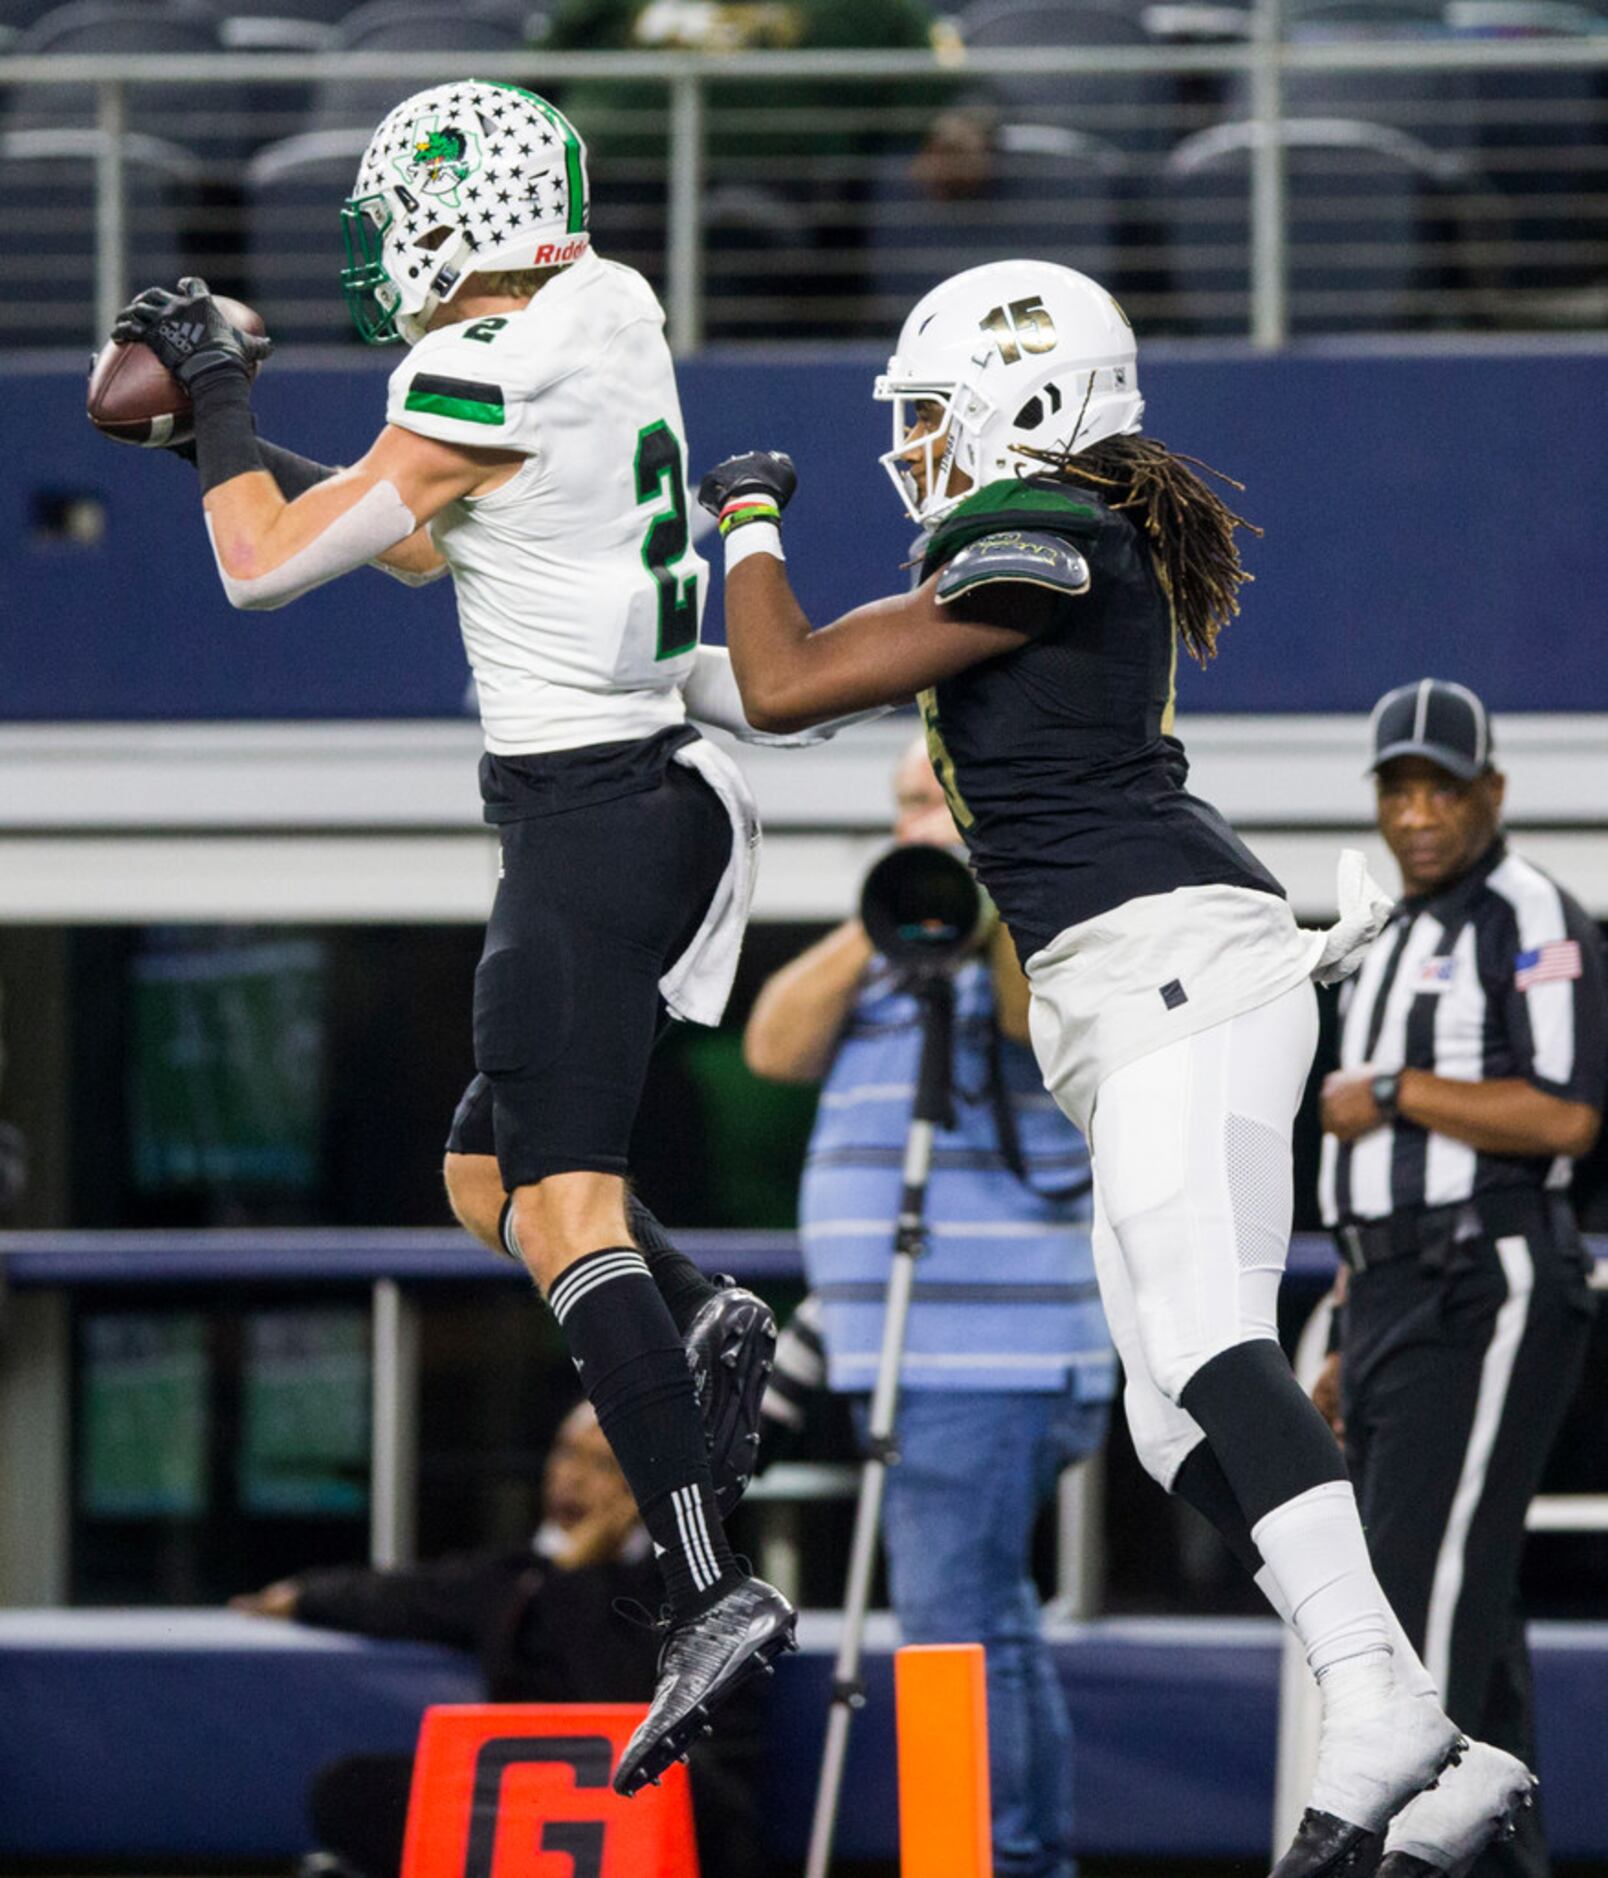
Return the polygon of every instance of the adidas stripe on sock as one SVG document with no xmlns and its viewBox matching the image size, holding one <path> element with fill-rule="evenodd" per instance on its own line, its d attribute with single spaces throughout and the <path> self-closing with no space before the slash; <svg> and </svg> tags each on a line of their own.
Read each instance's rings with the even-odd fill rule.
<svg viewBox="0 0 1608 1878">
<path fill-rule="evenodd" d="M 681 1339 L 642 1254 L 634 1247 L 614 1247 L 591 1253 L 569 1266 L 549 1288 L 548 1301 L 564 1333 L 584 1387 L 631 1488 L 664 1574 L 673 1616 L 679 1621 L 700 1613 L 740 1579 L 716 1509 L 701 1416 Z"/>
</svg>

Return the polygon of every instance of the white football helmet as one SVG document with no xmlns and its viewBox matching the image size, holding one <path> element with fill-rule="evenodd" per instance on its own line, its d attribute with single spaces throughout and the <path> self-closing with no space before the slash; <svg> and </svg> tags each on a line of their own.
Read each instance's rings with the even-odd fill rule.
<svg viewBox="0 0 1608 1878">
<path fill-rule="evenodd" d="M 948 494 L 952 469 L 961 471 L 974 488 L 1019 470 L 1044 467 L 1018 454 L 1021 445 L 1075 453 L 1108 436 L 1139 431 L 1144 407 L 1137 385 L 1135 336 L 1122 308 L 1098 282 L 1070 268 L 1046 262 L 1012 260 L 978 266 L 951 277 L 924 296 L 905 321 L 895 353 L 874 386 L 875 398 L 892 403 L 892 449 L 881 458 L 911 519 L 929 528 L 970 491 Z M 943 415 L 913 446 L 908 440 L 922 402 L 942 405 Z M 923 450 L 925 475 L 920 487 L 910 459 Z"/>
<path fill-rule="evenodd" d="M 439 85 L 403 100 L 379 125 L 362 158 L 353 195 L 342 209 L 348 261 L 341 278 L 348 305 L 362 338 L 371 343 L 418 342 L 438 307 L 451 299 L 462 281 L 477 271 L 568 265 L 588 250 L 588 195 L 584 144 L 566 117 L 542 97 L 510 85 L 470 80 Z"/>
</svg>

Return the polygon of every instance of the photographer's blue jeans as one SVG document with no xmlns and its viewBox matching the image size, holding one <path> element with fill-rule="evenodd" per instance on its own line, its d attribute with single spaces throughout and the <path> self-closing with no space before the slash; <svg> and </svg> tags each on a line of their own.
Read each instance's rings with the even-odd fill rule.
<svg viewBox="0 0 1608 1878">
<path fill-rule="evenodd" d="M 891 1598 L 906 1643 L 980 1642 L 986 1649 L 995 1878 L 1071 1878 L 1076 1869 L 1071 1850 L 1071 1725 L 1056 1670 L 1040 1634 L 1038 1597 L 1030 1573 L 1031 1542 L 1038 1513 L 1064 1467 L 1094 1451 L 1104 1439 L 1110 1406 L 1046 1393 L 919 1391 L 903 1395 L 896 1422 L 901 1460 L 887 1475 L 883 1519 Z"/>
</svg>

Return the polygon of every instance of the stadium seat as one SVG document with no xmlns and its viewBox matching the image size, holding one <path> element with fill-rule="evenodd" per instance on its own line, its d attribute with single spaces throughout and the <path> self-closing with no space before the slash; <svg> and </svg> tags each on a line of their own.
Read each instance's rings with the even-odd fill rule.
<svg viewBox="0 0 1608 1878">
<path fill-rule="evenodd" d="M 1132 157 L 1158 156 L 1176 139 L 1171 117 L 1179 97 L 1174 78 L 1141 74 L 1060 74 L 1049 76 L 1022 73 L 986 79 L 983 87 L 1009 121 L 1050 123 L 1094 136 Z M 1118 0 L 975 0 L 955 20 L 966 47 L 979 51 L 1039 47 L 1142 47 L 1154 44 L 1143 23 L 1144 9 Z"/>
<path fill-rule="evenodd" d="M 464 0 L 449 8 L 430 5 L 423 0 L 371 0 L 341 20 L 335 44 L 340 51 L 383 51 L 432 52 L 446 55 L 442 76 L 463 73 L 462 55 L 483 55 L 524 49 L 528 45 L 527 23 L 532 17 L 528 8 L 502 0 Z M 370 130 L 414 87 L 383 79 L 330 78 L 318 85 L 307 126 L 311 132 L 364 127 Z"/>
<path fill-rule="evenodd" d="M 1471 75 L 1462 71 L 1308 69 L 1287 68 L 1282 80 L 1283 114 L 1289 118 L 1346 119 L 1389 125 L 1438 150 L 1468 151 L 1474 86 Z M 1440 0 L 1289 0 L 1285 30 L 1296 46 L 1346 46 L 1380 41 L 1437 43 L 1449 37 Z M 1242 73 L 1226 85 L 1224 122 L 1248 120 L 1254 113 L 1252 80 Z"/>
<path fill-rule="evenodd" d="M 95 205 L 96 168 L 104 145 L 99 130 L 69 127 L 0 132 L 0 157 L 10 182 L 0 223 L 0 274 L 7 286 L 0 303 L 0 346 L 97 343 L 106 336 L 95 331 L 97 232 Z M 129 289 L 178 278 L 191 263 L 185 231 L 199 197 L 201 169 L 192 155 L 178 146 L 143 133 L 131 133 L 123 141 Z"/>
<path fill-rule="evenodd" d="M 1467 164 L 1389 127 L 1361 121 L 1302 119 L 1282 123 L 1289 211 L 1288 279 L 1291 330 L 1297 334 L 1420 328 L 1470 323 L 1470 312 L 1483 310 L 1484 277 L 1473 265 L 1472 243 L 1483 183 Z M 1183 331 L 1193 334 L 1244 334 L 1250 325 L 1250 176 L 1252 155 L 1263 133 L 1256 123 L 1235 123 L 1198 133 L 1178 146 L 1166 164 L 1166 210 L 1171 230 L 1173 305 Z"/>
<path fill-rule="evenodd" d="M 1349 30 L 1365 32 L 1371 36 L 1415 36 L 1439 33 L 1445 26 L 1444 0 L 1285 0 L 1285 30 L 1294 37 L 1309 31 Z"/>
<path fill-rule="evenodd" d="M 1599 324 L 1608 236 L 1608 73 L 1587 67 L 1542 67 L 1503 71 L 1479 70 L 1470 80 L 1476 113 L 1471 138 L 1479 163 L 1508 202 L 1514 218 L 1512 265 L 1504 285 L 1507 321 L 1518 324 Z M 1460 38 L 1575 39 L 1608 32 L 1608 16 L 1594 7 L 1551 0 L 1449 0 L 1447 23 Z"/>
<path fill-rule="evenodd" d="M 217 14 L 192 0 L 71 0 L 36 19 L 12 47 L 17 56 L 91 54 L 95 56 L 216 54 L 220 49 Z M 242 161 L 250 140 L 244 127 L 247 99 L 244 89 L 235 83 L 215 82 L 202 85 L 158 80 L 130 84 L 125 92 L 126 129 L 183 145 L 204 163 L 225 167 Z M 91 128 L 98 122 L 99 94 L 94 85 L 59 85 L 36 81 L 14 88 L 6 106 L 4 129 L 18 131 L 52 128 Z"/>
<path fill-rule="evenodd" d="M 247 269 L 250 282 L 249 297 L 277 341 L 358 341 L 343 304 L 338 275 L 346 259 L 339 210 L 350 192 L 370 133 L 368 128 L 304 132 L 261 150 L 247 166 L 245 192 Z"/>
<path fill-rule="evenodd" d="M 1073 130 L 1035 123 L 1003 126 L 996 135 L 994 175 L 984 193 L 956 200 L 936 201 L 913 181 L 909 155 L 884 159 L 878 170 L 870 208 L 868 250 L 871 313 L 880 330 L 894 331 L 911 304 L 955 267 L 958 254 L 974 265 L 1028 254 L 1076 268 L 1104 282 L 1117 282 L 1122 222 L 1133 166 L 1117 147 Z"/>
</svg>

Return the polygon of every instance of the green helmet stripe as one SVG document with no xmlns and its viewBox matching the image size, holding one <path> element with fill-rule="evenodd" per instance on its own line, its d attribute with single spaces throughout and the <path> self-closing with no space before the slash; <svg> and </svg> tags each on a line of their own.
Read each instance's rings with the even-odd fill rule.
<svg viewBox="0 0 1608 1878">
<path fill-rule="evenodd" d="M 524 98 L 539 109 L 563 140 L 568 198 L 567 232 L 572 234 L 582 232 L 586 225 L 585 186 L 579 135 L 564 114 L 542 97 L 522 87 L 500 81 L 484 81 L 499 89 L 505 89 Z"/>
</svg>

